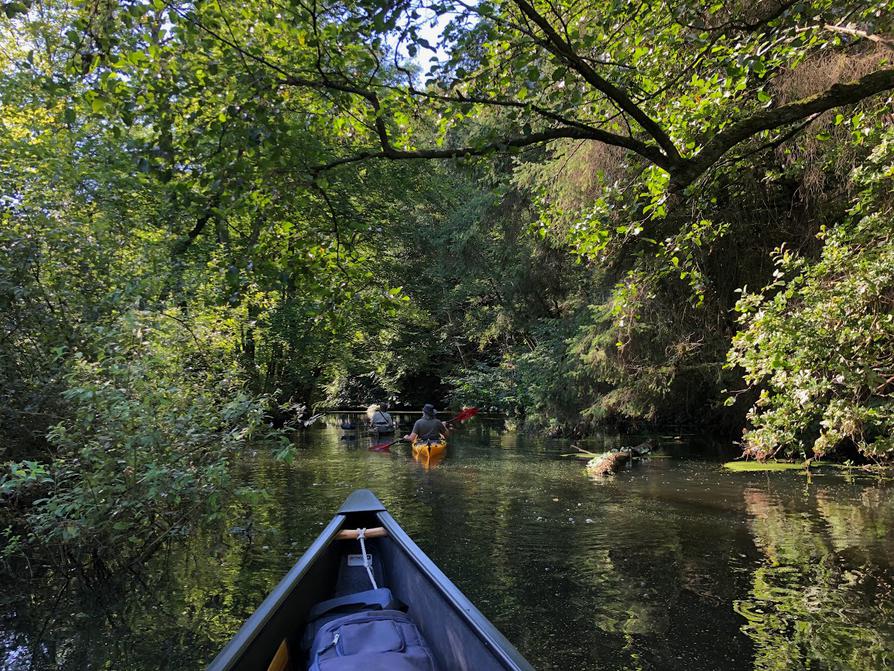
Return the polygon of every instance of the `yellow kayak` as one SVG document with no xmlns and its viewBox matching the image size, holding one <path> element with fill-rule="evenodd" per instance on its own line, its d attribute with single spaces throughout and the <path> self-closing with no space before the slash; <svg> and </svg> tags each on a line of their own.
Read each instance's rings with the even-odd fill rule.
<svg viewBox="0 0 894 671">
<path fill-rule="evenodd" d="M 423 450 L 414 455 L 415 462 L 422 466 L 425 471 L 429 471 L 444 460 L 445 454 L 443 453 L 430 457 L 427 450 Z"/>
<path fill-rule="evenodd" d="M 421 441 L 412 442 L 412 450 L 414 457 L 425 457 L 427 458 L 440 456 L 446 451 L 447 445 L 446 441 L 441 440 L 437 442 Z"/>
</svg>

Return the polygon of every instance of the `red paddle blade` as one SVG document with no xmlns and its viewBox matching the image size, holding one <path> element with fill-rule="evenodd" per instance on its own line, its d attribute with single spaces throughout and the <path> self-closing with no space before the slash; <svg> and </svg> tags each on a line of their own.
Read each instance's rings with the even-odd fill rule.
<svg viewBox="0 0 894 671">
<path fill-rule="evenodd" d="M 385 442 L 370 446 L 368 449 L 376 451 L 387 451 L 393 445 L 401 441 L 403 439 L 398 439 L 389 442 Z"/>
<path fill-rule="evenodd" d="M 462 422 L 467 420 L 475 416 L 479 412 L 478 408 L 473 407 L 462 410 L 451 422 Z"/>
</svg>

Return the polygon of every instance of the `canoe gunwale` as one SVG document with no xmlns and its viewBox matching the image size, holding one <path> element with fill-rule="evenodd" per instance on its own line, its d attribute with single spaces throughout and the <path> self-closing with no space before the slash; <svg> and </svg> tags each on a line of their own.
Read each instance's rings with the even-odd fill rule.
<svg viewBox="0 0 894 671">
<path fill-rule="evenodd" d="M 532 667 L 516 649 L 419 547 L 397 522 L 373 493 L 365 488 L 353 492 L 328 524 L 298 561 L 268 595 L 211 663 L 205 671 L 229 671 L 240 666 L 244 656 L 290 597 L 314 564 L 327 552 L 352 515 L 359 514 L 369 521 L 377 519 L 386 532 L 389 542 L 393 542 L 410 560 L 418 570 L 444 598 L 459 618 L 463 619 L 485 647 L 510 671 L 534 671 Z"/>
<path fill-rule="evenodd" d="M 321 555 L 325 553 L 346 520 L 346 515 L 338 512 L 302 556 L 264 600 L 251 616 L 246 620 L 236 634 L 211 663 L 205 671 L 228 671 L 240 662 L 242 657 L 271 619 L 275 616 L 305 575 Z"/>
<path fill-rule="evenodd" d="M 513 645 L 474 605 L 418 546 L 386 510 L 376 514 L 378 518 L 390 537 L 413 561 L 421 573 L 427 577 L 445 597 L 461 618 L 466 620 L 470 627 L 482 641 L 502 661 L 506 668 L 518 671 L 534 671 L 533 667 L 522 656 Z"/>
</svg>

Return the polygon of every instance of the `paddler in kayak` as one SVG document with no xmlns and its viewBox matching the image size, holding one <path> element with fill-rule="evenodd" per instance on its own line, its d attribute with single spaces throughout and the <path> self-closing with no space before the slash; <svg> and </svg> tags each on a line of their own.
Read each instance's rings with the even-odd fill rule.
<svg viewBox="0 0 894 671">
<path fill-rule="evenodd" d="M 392 416 L 387 412 L 388 408 L 387 404 L 378 405 L 373 403 L 367 410 L 367 414 L 369 421 L 369 428 L 372 433 L 385 434 L 394 432 L 395 426 Z"/>
<path fill-rule="evenodd" d="M 449 426 L 436 418 L 437 412 L 432 404 L 425 404 L 422 410 L 423 416 L 415 422 L 412 430 L 410 434 L 404 436 L 404 440 L 414 443 L 419 442 L 438 442 L 446 439 L 449 433 Z"/>
</svg>

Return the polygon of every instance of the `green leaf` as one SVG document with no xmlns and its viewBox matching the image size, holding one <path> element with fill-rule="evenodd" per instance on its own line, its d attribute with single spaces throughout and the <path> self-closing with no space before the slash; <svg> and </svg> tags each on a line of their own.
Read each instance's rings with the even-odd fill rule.
<svg viewBox="0 0 894 671">
<path fill-rule="evenodd" d="M 18 15 L 28 13 L 28 8 L 23 2 L 7 2 L 2 5 L 3 10 L 7 18 L 11 19 Z"/>
</svg>

